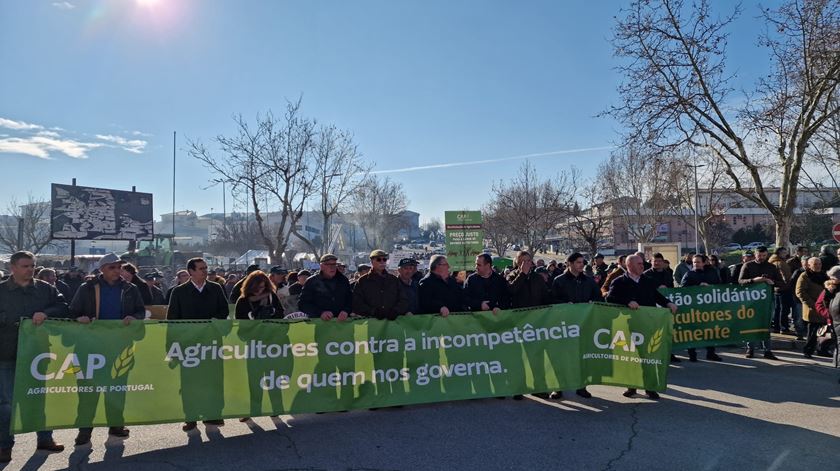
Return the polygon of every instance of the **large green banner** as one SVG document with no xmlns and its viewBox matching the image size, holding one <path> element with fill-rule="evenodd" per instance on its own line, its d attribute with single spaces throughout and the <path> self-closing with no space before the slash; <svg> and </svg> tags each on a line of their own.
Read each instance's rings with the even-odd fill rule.
<svg viewBox="0 0 840 471">
<path fill-rule="evenodd" d="M 441 316 L 424 315 L 404 316 L 395 321 L 359 320 L 342 322 L 313 320 L 300 322 L 215 320 L 201 321 L 138 321 L 126 326 L 119 321 L 96 321 L 90 325 L 54 320 L 38 326 L 22 321 L 16 371 L 12 427 L 14 432 L 86 426 L 137 424 L 342 410 L 574 389 L 591 384 L 609 384 L 664 391 L 671 339 L 671 314 L 661 308 L 642 308 L 638 310 L 594 304 L 566 305 L 500 312 Z"/>
<path fill-rule="evenodd" d="M 482 223 L 482 215 L 480 211 L 445 211 L 445 234 L 447 259 L 451 270 L 455 271 L 468 270 L 473 270 L 475 265 L 475 257 L 483 252 L 484 244 L 484 233 Z"/>
<path fill-rule="evenodd" d="M 679 288 L 660 288 L 662 293 L 679 307 L 674 317 L 673 332 L 673 348 L 677 349 L 724 345 L 748 341 L 768 340 L 773 298 L 771 287 L 765 284 L 743 286 L 731 285 L 716 285 Z"/>
</svg>

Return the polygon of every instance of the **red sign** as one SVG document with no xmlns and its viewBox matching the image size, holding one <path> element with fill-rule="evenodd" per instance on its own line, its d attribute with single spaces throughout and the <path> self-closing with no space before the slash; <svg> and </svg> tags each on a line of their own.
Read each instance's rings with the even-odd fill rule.
<svg viewBox="0 0 840 471">
<path fill-rule="evenodd" d="M 832 232 L 834 239 L 838 242 L 840 242 L 840 224 L 835 224 L 832 230 Z"/>
</svg>

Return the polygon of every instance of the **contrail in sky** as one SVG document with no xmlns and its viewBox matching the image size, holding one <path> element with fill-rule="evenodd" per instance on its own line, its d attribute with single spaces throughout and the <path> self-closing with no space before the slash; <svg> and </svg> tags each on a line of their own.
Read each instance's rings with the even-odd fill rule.
<svg viewBox="0 0 840 471">
<path fill-rule="evenodd" d="M 607 150 L 612 150 L 616 146 L 603 146 L 599 147 L 578 148 L 520 155 L 501 158 L 480 160 L 455 162 L 435 164 L 394 169 L 378 170 L 369 172 L 373 174 L 379 174 L 400 173 L 434 169 L 447 168 L 500 162 L 518 160 L 530 158 L 579 153 Z"/>
</svg>

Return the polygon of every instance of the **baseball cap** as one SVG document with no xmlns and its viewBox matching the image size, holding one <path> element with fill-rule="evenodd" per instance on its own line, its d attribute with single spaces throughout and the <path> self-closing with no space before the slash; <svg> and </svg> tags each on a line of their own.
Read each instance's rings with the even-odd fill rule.
<svg viewBox="0 0 840 471">
<path fill-rule="evenodd" d="M 337 261 L 338 259 L 337 255 L 327 253 L 329 254 L 325 254 L 320 257 L 320 263 L 323 263 L 331 261 Z"/>
<path fill-rule="evenodd" d="M 399 260 L 398 266 L 401 267 L 411 265 L 417 266 L 419 264 L 418 263 L 415 259 L 411 258 L 403 258 Z"/>
<path fill-rule="evenodd" d="M 102 266 L 109 265 L 115 263 L 120 263 L 123 261 L 114 253 L 112 252 L 107 254 L 100 259 L 98 263 L 98 267 L 101 271 Z"/>
<path fill-rule="evenodd" d="M 260 270 L 260 266 L 256 264 L 252 264 L 247 267 L 246 272 L 248 274 L 258 270 Z"/>
<path fill-rule="evenodd" d="M 288 270 L 279 266 L 272 266 L 270 270 L 270 274 L 273 274 L 284 275 L 288 274 Z"/>
</svg>

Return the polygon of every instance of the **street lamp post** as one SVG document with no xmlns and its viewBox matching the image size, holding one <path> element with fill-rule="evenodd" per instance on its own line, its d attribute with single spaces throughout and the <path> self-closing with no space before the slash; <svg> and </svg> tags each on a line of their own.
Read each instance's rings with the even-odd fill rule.
<svg viewBox="0 0 840 471">
<path fill-rule="evenodd" d="M 699 229 L 698 231 L 699 223 L 698 219 L 699 203 L 699 193 L 698 182 L 697 169 L 706 166 L 703 164 L 686 164 L 686 166 L 693 168 L 694 174 L 694 197 L 695 201 L 694 206 L 694 231 L 695 251 L 699 253 Z M 706 247 L 704 247 L 704 251 L 708 251 Z"/>
</svg>

